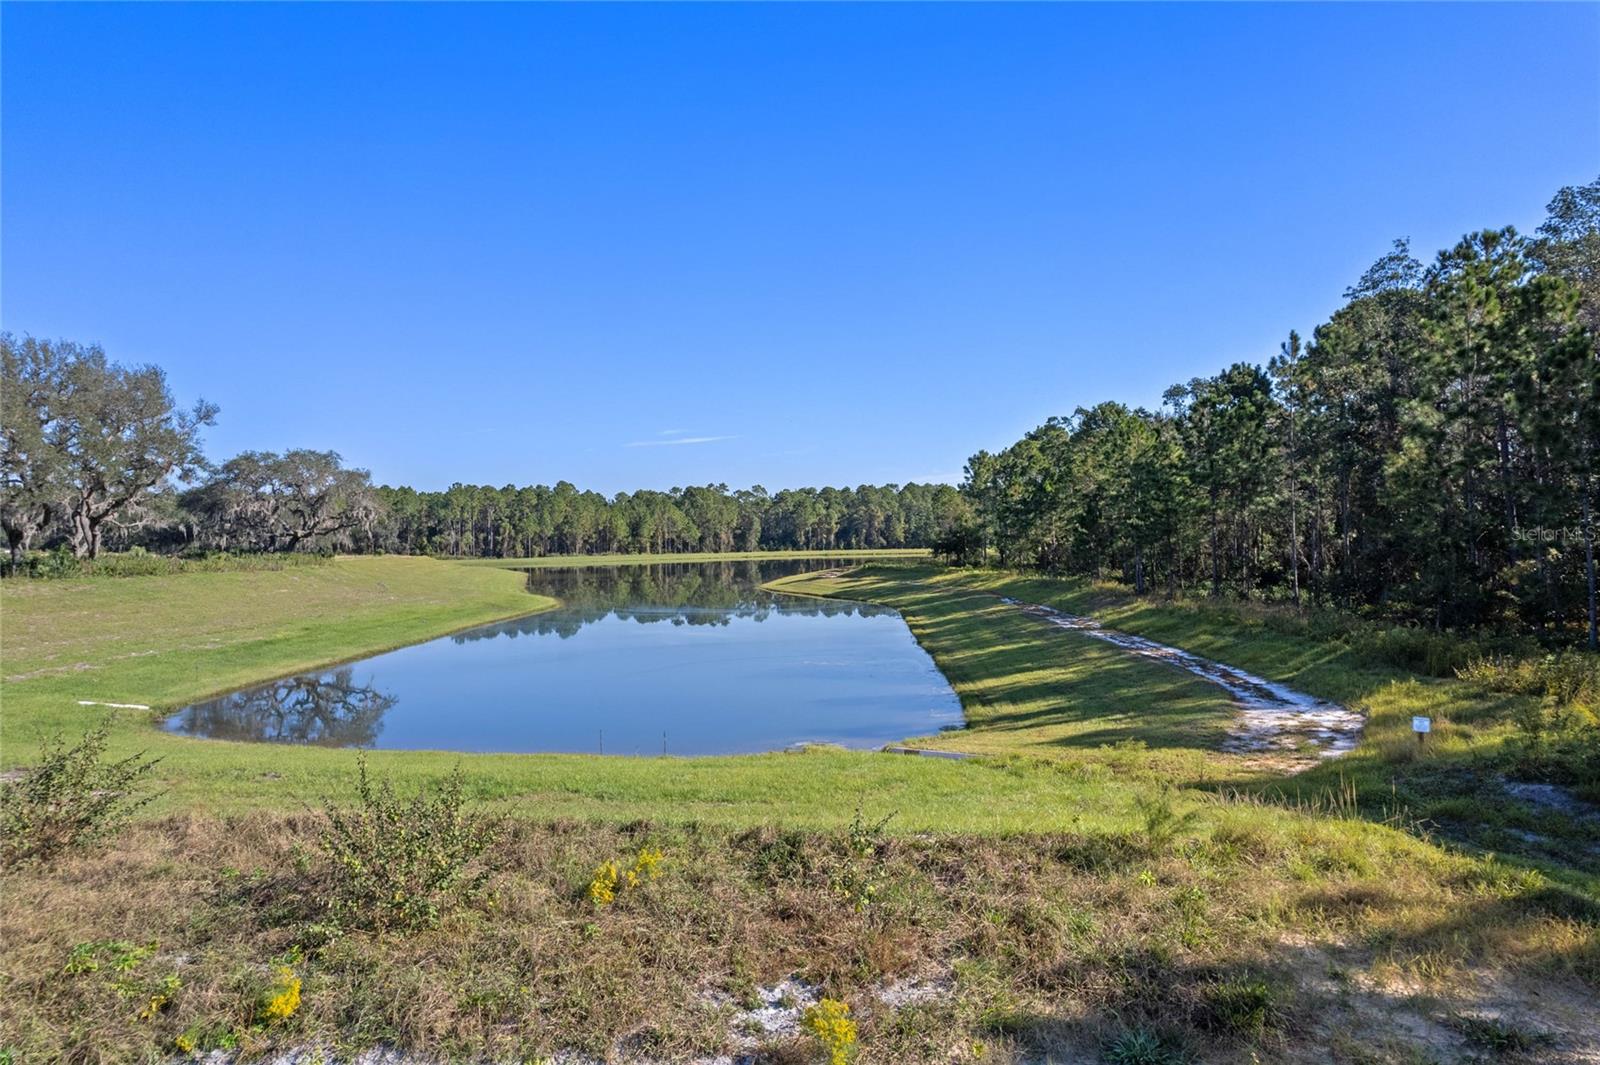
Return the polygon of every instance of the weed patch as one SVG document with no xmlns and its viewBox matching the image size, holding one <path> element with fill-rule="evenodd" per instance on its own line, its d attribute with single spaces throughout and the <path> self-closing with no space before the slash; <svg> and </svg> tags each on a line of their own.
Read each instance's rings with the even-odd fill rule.
<svg viewBox="0 0 1600 1065">
<path fill-rule="evenodd" d="M 78 743 L 69 748 L 59 737 L 46 746 L 38 763 L 16 780 L 0 783 L 0 864 L 7 868 L 50 859 L 69 849 L 87 847 L 114 837 L 139 809 L 156 797 L 144 788 L 156 761 L 137 754 L 118 760 L 105 759 L 109 728 L 105 724 L 86 733 Z"/>
<path fill-rule="evenodd" d="M 358 802 L 352 809 L 328 804 L 320 846 L 328 868 L 327 910 L 337 924 L 355 929 L 408 931 L 434 926 L 446 911 L 481 900 L 493 869 L 482 859 L 500 836 L 498 827 L 464 810 L 463 783 L 459 767 L 431 792 L 422 788 L 411 800 L 399 800 L 388 780 L 373 786 L 364 754 L 357 757 Z"/>
</svg>

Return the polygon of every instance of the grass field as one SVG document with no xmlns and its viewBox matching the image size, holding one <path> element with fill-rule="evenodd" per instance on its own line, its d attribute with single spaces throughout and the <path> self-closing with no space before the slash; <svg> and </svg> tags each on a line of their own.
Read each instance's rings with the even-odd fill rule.
<svg viewBox="0 0 1600 1065">
<path fill-rule="evenodd" d="M 0 897 L 0 1046 L 18 1060 L 148 1061 L 179 1049 L 397 1046 L 524 1061 L 574 1048 L 599 1058 L 681 1060 L 744 1045 L 774 1062 L 818 1062 L 820 1048 L 795 1032 L 753 1035 L 744 1009 L 793 974 L 852 1006 L 862 1062 L 1073 1060 L 1125 1063 L 1583 1061 L 1600 1052 L 1600 912 L 1590 827 L 1508 801 L 1495 776 L 1512 698 L 1379 666 L 1270 612 L 1152 603 L 1076 582 L 950 571 L 912 560 L 782 580 L 785 590 L 872 600 L 897 607 L 962 697 L 970 728 L 927 740 L 984 756 L 970 763 L 844 751 L 697 759 L 372 752 L 371 769 L 408 790 L 459 765 L 476 816 L 510 815 L 506 839 L 485 858 L 490 894 L 446 909 L 434 927 L 404 935 L 337 924 L 321 902 L 337 893 L 318 840 L 324 800 L 347 805 L 355 795 L 351 752 L 192 740 L 157 732 L 152 712 L 116 711 L 113 751 L 155 753 L 163 798 L 107 849 L 7 874 Z M 545 606 L 498 566 L 370 557 L 284 571 L 0 585 L 3 762 L 27 764 L 46 734 L 79 732 L 107 714 L 77 699 L 172 707 L 227 688 Z M 997 593 L 1086 614 L 1367 710 L 1368 738 L 1340 762 L 1288 779 L 1267 763 L 1214 750 L 1232 708 L 1208 683 L 1001 606 Z M 664 854 L 661 878 L 600 906 L 588 887 L 596 870 L 654 849 Z M 260 1001 L 285 967 L 303 982 L 303 1003 L 289 1019 L 262 1021 Z M 1423 706 L 1444 726 L 1420 756 L 1404 723 Z"/>
<path fill-rule="evenodd" d="M 366 654 L 549 604 L 522 591 L 520 578 L 499 568 L 392 557 L 347 559 L 301 571 L 25 583 L 0 587 L 6 627 L 3 654 L 3 759 L 8 766 L 28 761 L 46 735 L 80 732 L 109 712 L 78 705 L 78 699 L 150 705 L 157 712 L 115 711 L 114 752 L 143 750 L 160 757 L 164 797 L 156 810 L 298 809 L 325 796 L 348 796 L 353 755 L 346 751 L 199 740 L 170 735 L 150 727 L 158 713 L 260 679 Z M 1073 827 L 1127 817 L 1135 794 L 1128 786 L 1086 784 L 1079 773 L 1019 773 L 1013 767 L 887 757 L 871 753 L 818 749 L 807 753 L 657 760 L 556 755 L 462 755 L 440 752 L 374 751 L 373 765 L 405 784 L 436 778 L 458 762 L 467 766 L 473 795 L 528 816 L 690 819 L 741 826 L 775 823 L 813 827 L 845 825 L 860 806 L 876 816 L 895 811 L 895 829 L 1006 832 Z M 1156 664 L 1095 659 L 1107 672 L 1072 662 L 1073 649 L 1065 643 L 1049 652 L 1060 664 L 1051 675 L 1059 699 L 1090 707 L 1140 686 L 1170 695 L 1176 712 L 1217 722 L 1227 713 L 1225 702 L 1197 680 L 1187 680 Z M 1173 745 L 1181 740 L 1174 723 L 1150 718 L 1124 724 L 1118 737 Z M 1001 680 L 1015 671 L 1015 654 L 996 646 L 969 668 Z M 1037 712 L 1037 693 L 1016 692 L 1017 712 Z M 1032 741 L 1020 731 L 1010 749 L 1024 752 Z"/>
</svg>

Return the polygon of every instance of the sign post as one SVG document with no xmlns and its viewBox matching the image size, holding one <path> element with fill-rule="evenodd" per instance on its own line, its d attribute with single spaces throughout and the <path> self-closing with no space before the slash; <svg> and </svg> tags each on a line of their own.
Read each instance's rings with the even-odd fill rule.
<svg viewBox="0 0 1600 1065">
<path fill-rule="evenodd" d="M 1427 716 L 1412 716 L 1412 727 L 1417 736 L 1419 747 L 1423 745 L 1426 737 L 1431 731 L 1431 718 Z"/>
</svg>

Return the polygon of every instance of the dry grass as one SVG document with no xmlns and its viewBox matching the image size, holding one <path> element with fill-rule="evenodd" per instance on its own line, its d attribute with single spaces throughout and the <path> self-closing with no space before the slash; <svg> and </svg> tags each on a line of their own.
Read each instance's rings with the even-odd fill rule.
<svg viewBox="0 0 1600 1065">
<path fill-rule="evenodd" d="M 731 1007 L 706 995 L 720 990 L 736 1003 L 791 973 L 821 984 L 860 1020 L 863 1061 L 1009 1060 L 1017 1053 L 1092 1049 L 1122 1030 L 1148 1030 L 1200 1060 L 1328 1061 L 1341 1027 L 1328 1028 L 1329 1011 L 1362 1011 L 1372 1044 L 1408 1045 L 1408 1015 L 1445 1020 L 1472 1006 L 1471 988 L 1536 980 L 1553 1002 L 1600 988 L 1600 943 L 1592 916 L 1571 913 L 1538 877 L 1443 854 L 1388 828 L 1222 804 L 1208 827 L 1153 840 L 1143 831 L 988 839 L 670 826 L 513 822 L 498 853 L 490 900 L 446 915 L 439 927 L 405 936 L 340 930 L 325 911 L 330 876 L 316 850 L 318 816 L 177 817 L 136 826 L 109 851 L 5 877 L 0 922 L 5 948 L 0 1036 L 18 1061 L 136 1061 L 170 1054 L 181 1038 L 253 1052 L 317 1042 L 348 1050 L 378 1044 L 431 1048 L 444 1055 L 523 1060 L 570 1049 L 605 1058 L 685 1059 L 729 1049 Z M 665 852 L 661 875 L 597 908 L 586 890 L 596 867 L 610 859 L 626 863 L 645 846 Z M 283 965 L 303 979 L 303 1005 L 286 1022 L 262 1023 L 259 1004 Z M 1566 1052 L 1597 1036 L 1552 1013 L 1518 1019 L 1541 1047 Z M 913 976 L 948 981 L 947 998 L 889 1008 L 874 989 Z M 117 940 L 98 970 L 66 974 L 70 959 Z M 112 973 L 113 956 L 124 947 L 150 948 L 125 974 Z M 145 1019 L 138 1014 L 173 977 L 178 990 Z M 1396 1016 L 1378 1024 L 1365 1012 L 1376 1000 Z M 776 1042 L 770 1054 L 810 1053 Z M 1328 988 L 1332 968 L 1346 990 Z"/>
</svg>

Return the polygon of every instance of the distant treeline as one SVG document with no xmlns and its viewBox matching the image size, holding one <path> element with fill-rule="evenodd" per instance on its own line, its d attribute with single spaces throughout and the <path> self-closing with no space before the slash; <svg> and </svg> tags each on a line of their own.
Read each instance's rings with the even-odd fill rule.
<svg viewBox="0 0 1600 1065">
<path fill-rule="evenodd" d="M 970 518 L 970 509 L 954 486 L 925 484 L 788 489 L 769 494 L 762 486 L 732 491 L 725 485 L 676 488 L 666 492 L 646 490 L 607 496 L 562 481 L 553 486 L 505 487 L 454 485 L 443 493 L 384 487 L 375 490 L 379 513 L 357 542 L 394 552 L 429 552 L 454 556 L 525 557 L 562 554 L 712 552 L 766 550 L 928 547 Z"/>
<path fill-rule="evenodd" d="M 121 367 L 96 346 L 0 335 L 4 375 L 0 383 L 0 525 L 7 535 L 11 572 L 28 569 L 30 548 L 60 546 L 79 559 L 95 559 L 104 550 L 261 552 L 324 551 L 427 553 L 459 557 L 500 557 L 563 554 L 925 547 L 971 520 L 971 509 L 954 486 L 925 484 L 737 491 L 718 485 L 603 495 L 570 484 L 495 487 L 457 484 L 438 492 L 372 485 L 367 471 L 349 468 L 331 451 L 246 452 L 215 465 L 207 461 L 199 445 L 200 428 L 213 423 L 218 410 L 203 400 L 190 410 L 177 409 L 159 367 Z"/>
<path fill-rule="evenodd" d="M 1600 429 L 1600 191 L 1600 182 L 1559 192 L 1534 240 L 1505 228 L 1468 236 L 1424 267 L 1401 240 L 1346 292 L 1347 303 L 1305 341 L 1293 332 L 1266 367 L 1245 363 L 1170 388 L 1156 412 L 1107 402 L 1050 420 L 1001 452 L 972 455 L 962 491 L 976 507 L 977 520 L 940 545 L 947 554 L 975 561 L 993 552 L 1006 564 L 1116 577 L 1134 586 L 1312 599 L 1440 627 L 1489 626 L 1558 636 L 1584 631 L 1595 642 L 1594 512 Z"/>
</svg>

